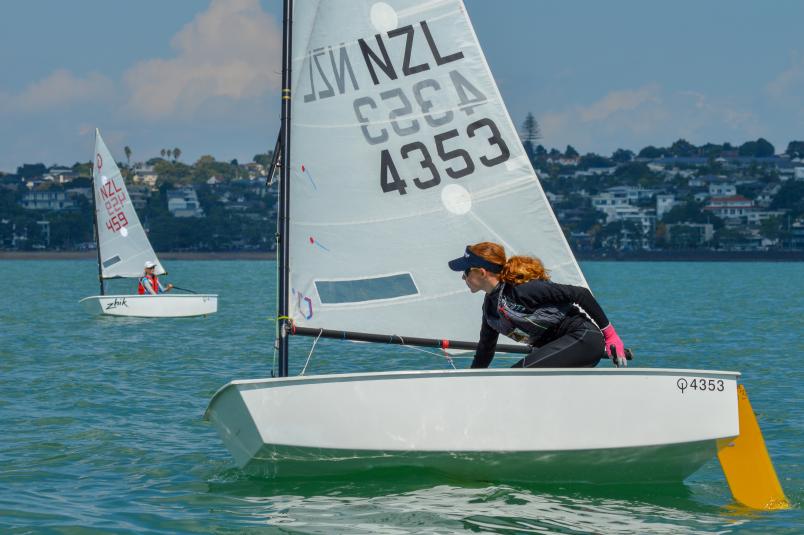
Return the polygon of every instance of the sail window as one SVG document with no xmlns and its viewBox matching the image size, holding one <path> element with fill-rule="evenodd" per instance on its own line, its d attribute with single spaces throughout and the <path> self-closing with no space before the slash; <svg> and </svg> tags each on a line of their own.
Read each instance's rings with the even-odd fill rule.
<svg viewBox="0 0 804 535">
<path fill-rule="evenodd" d="M 331 304 L 354 303 L 390 299 L 419 294 L 418 290 L 412 277 L 409 273 L 361 279 L 332 281 L 315 281 L 315 285 L 322 304 Z"/>
<path fill-rule="evenodd" d="M 118 255 L 116 255 L 104 261 L 103 262 L 103 267 L 106 268 L 118 263 L 122 260 L 121 259 Z"/>
</svg>

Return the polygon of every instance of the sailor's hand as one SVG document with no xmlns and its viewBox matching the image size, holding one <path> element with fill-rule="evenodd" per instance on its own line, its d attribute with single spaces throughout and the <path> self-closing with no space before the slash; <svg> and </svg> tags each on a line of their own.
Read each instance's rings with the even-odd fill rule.
<svg viewBox="0 0 804 535">
<path fill-rule="evenodd" d="M 627 360 L 625 356 L 623 355 L 615 355 L 617 356 L 612 356 L 612 361 L 615 365 L 617 367 L 627 367 Z"/>
<path fill-rule="evenodd" d="M 616 332 L 613 326 L 610 324 L 602 330 L 605 341 L 605 349 L 606 353 L 617 367 L 627 367 L 627 362 L 624 345 L 618 334 Z"/>
<path fill-rule="evenodd" d="M 168 283 L 167 288 L 166 288 L 168 291 L 172 289 L 174 287 L 172 283 Z"/>
</svg>

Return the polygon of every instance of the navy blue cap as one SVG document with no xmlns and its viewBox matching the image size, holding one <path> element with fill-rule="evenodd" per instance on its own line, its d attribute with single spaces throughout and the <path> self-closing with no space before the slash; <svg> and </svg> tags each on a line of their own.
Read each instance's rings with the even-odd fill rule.
<svg viewBox="0 0 804 535">
<path fill-rule="evenodd" d="M 473 253 L 467 245 L 464 255 L 448 262 L 449 267 L 454 271 L 465 271 L 471 268 L 482 268 L 494 273 L 501 273 L 503 266 L 498 264 L 493 263 Z"/>
</svg>

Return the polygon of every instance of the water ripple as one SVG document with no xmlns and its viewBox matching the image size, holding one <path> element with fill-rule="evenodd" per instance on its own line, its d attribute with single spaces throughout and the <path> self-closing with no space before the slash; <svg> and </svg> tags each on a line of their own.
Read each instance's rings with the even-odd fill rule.
<svg viewBox="0 0 804 535">
<path fill-rule="evenodd" d="M 236 469 L 217 435 L 201 418 L 210 396 L 230 379 L 266 377 L 271 368 L 274 290 L 273 262 L 173 262 L 174 283 L 221 294 L 220 313 L 209 318 L 162 320 L 96 318 L 83 314 L 76 301 L 96 291 L 92 261 L 5 261 L 5 274 L 15 282 L 15 297 L 0 304 L 0 533 L 98 533 L 121 532 L 170 533 L 453 533 L 469 531 L 488 533 L 798 533 L 802 524 L 804 409 L 800 393 L 804 380 L 800 359 L 804 352 L 804 270 L 800 264 L 589 263 L 583 266 L 592 287 L 625 341 L 636 349 L 639 366 L 740 369 L 784 486 L 795 507 L 791 511 L 757 514 L 732 505 L 718 464 L 708 463 L 683 486 L 650 488 L 531 487 L 457 481 L 432 473 L 392 471 L 344 480 L 279 481 L 255 478 Z M 447 363 L 423 353 L 367 344 L 349 345 L 321 340 L 308 373 L 439 368 Z M 292 352 L 306 355 L 312 341 L 294 338 Z M 114 291 L 132 291 L 129 281 L 113 281 Z M 298 373 L 303 359 L 294 359 L 291 370 Z"/>
</svg>

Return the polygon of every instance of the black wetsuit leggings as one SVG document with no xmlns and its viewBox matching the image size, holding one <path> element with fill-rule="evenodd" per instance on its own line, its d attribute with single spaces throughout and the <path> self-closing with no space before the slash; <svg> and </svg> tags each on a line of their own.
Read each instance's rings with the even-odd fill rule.
<svg viewBox="0 0 804 535">
<path fill-rule="evenodd" d="M 524 358 L 511 367 L 595 367 L 604 355 L 604 338 L 600 330 L 592 325 L 584 325 L 579 328 L 568 333 L 540 347 L 534 349 Z"/>
</svg>

